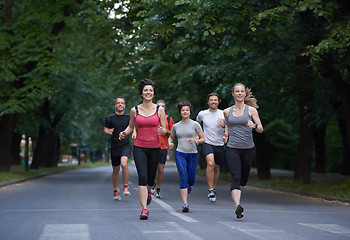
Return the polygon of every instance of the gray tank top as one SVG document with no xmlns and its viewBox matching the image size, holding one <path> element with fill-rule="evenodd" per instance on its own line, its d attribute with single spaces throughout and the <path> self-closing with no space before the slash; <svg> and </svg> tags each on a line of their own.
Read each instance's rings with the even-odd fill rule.
<svg viewBox="0 0 350 240">
<path fill-rule="evenodd" d="M 251 128 L 247 126 L 247 120 L 252 120 L 250 116 L 249 117 L 248 105 L 245 105 L 244 113 L 239 117 L 235 117 L 233 114 L 233 105 L 229 110 L 228 116 L 229 132 L 229 139 L 227 145 L 227 146 L 231 148 L 244 149 L 250 149 L 254 147 L 255 146 L 253 140 L 252 130 Z"/>
</svg>

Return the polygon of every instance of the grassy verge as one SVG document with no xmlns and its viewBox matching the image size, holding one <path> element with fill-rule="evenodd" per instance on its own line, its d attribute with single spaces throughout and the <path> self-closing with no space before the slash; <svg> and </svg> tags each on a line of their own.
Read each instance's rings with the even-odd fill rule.
<svg viewBox="0 0 350 240">
<path fill-rule="evenodd" d="M 330 199 L 334 198 L 339 199 L 343 199 L 350 202 L 350 180 L 346 182 L 341 183 L 335 182 L 325 182 L 313 181 L 308 184 L 305 184 L 293 181 L 293 179 L 287 178 L 273 177 L 269 180 L 258 180 L 257 174 L 251 173 L 249 178 L 248 185 L 253 185 L 270 188 L 281 190 L 285 190 L 302 193 L 307 193 L 311 195 L 315 195 Z M 227 182 L 231 182 L 231 174 L 220 174 L 220 180 Z M 198 169 L 201 175 L 205 176 L 205 170 Z"/>
<path fill-rule="evenodd" d="M 103 166 L 110 165 L 110 163 L 100 162 L 92 163 L 88 162 L 90 163 L 86 163 L 78 165 L 64 165 L 56 167 L 51 168 L 47 168 L 31 169 L 29 171 L 25 171 L 24 166 L 16 166 L 11 168 L 9 172 L 1 172 L 0 175 L 0 183 L 10 182 L 13 181 L 22 179 L 39 175 L 48 173 L 53 172 L 72 169 L 85 168 L 90 167 Z"/>
</svg>

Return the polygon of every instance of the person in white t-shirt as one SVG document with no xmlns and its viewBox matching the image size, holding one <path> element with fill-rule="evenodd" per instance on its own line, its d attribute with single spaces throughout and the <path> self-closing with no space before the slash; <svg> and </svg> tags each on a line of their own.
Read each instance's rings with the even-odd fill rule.
<svg viewBox="0 0 350 240">
<path fill-rule="evenodd" d="M 202 146 L 202 151 L 206 159 L 207 166 L 206 169 L 206 176 L 209 190 L 208 191 L 208 198 L 211 203 L 216 202 L 216 185 L 219 177 L 220 171 L 220 166 L 223 161 L 224 157 L 224 144 L 223 140 L 225 123 L 224 122 L 224 118 L 223 111 L 218 108 L 219 104 L 221 100 L 220 95 L 216 93 L 210 93 L 207 97 L 209 109 L 203 110 L 199 112 L 196 119 L 198 122 L 203 124 L 205 142 Z"/>
</svg>

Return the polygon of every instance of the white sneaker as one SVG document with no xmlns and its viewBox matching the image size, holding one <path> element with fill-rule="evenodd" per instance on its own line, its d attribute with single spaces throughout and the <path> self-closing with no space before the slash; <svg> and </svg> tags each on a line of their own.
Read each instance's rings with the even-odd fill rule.
<svg viewBox="0 0 350 240">
<path fill-rule="evenodd" d="M 129 187 L 124 187 L 124 195 L 126 196 L 130 195 Z"/>
<path fill-rule="evenodd" d="M 118 188 L 114 190 L 114 199 L 117 200 L 121 200 L 121 198 L 119 194 L 120 192 L 119 188 Z"/>
<path fill-rule="evenodd" d="M 151 191 L 150 191 L 153 196 L 156 192 L 156 182 L 151 189 Z"/>
<path fill-rule="evenodd" d="M 162 198 L 161 193 L 160 195 L 160 190 L 159 192 L 157 188 L 157 190 L 155 196 L 160 199 Z"/>
</svg>

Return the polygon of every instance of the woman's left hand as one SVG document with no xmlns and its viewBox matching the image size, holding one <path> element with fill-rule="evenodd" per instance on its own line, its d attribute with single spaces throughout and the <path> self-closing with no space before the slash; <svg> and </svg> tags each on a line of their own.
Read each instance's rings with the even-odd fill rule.
<svg viewBox="0 0 350 240">
<path fill-rule="evenodd" d="M 167 132 L 168 131 L 164 128 L 160 126 L 159 126 L 156 131 L 158 135 L 165 135 Z"/>
<path fill-rule="evenodd" d="M 247 120 L 247 126 L 250 128 L 255 129 L 256 127 L 255 123 L 253 121 L 249 120 Z"/>
</svg>

